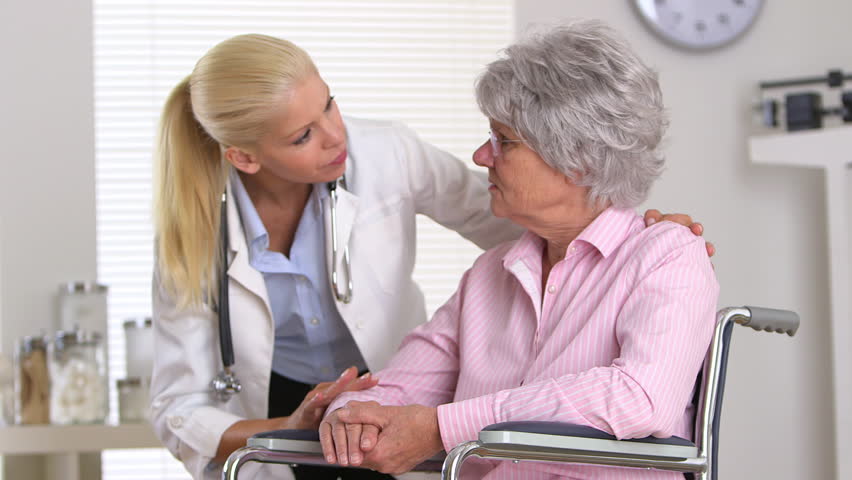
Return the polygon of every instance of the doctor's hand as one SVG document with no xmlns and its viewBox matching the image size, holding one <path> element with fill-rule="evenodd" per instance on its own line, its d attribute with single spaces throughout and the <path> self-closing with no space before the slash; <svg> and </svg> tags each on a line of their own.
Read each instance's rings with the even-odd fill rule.
<svg viewBox="0 0 852 480">
<path fill-rule="evenodd" d="M 357 368 L 353 366 L 346 369 L 338 379 L 333 382 L 324 382 L 319 384 L 307 394 L 297 409 L 285 420 L 283 429 L 303 429 L 310 430 L 317 429 L 328 405 L 339 395 L 344 392 L 365 390 L 378 384 L 378 379 L 372 376 L 369 372 L 359 377 L 357 373 Z"/>
<path fill-rule="evenodd" d="M 349 367 L 336 381 L 322 383 L 318 385 L 306 395 L 298 408 L 289 417 L 278 417 L 266 419 L 247 419 L 239 420 L 231 425 L 221 436 L 214 460 L 220 463 L 225 461 L 232 452 L 241 447 L 245 446 L 248 438 L 258 433 L 281 429 L 303 429 L 312 430 L 317 428 L 328 405 L 340 394 L 346 391 L 354 391 L 363 390 L 375 386 L 379 381 L 368 374 L 358 377 L 356 367 Z"/>
<path fill-rule="evenodd" d="M 684 214 L 663 214 L 659 211 L 655 209 L 650 209 L 645 212 L 644 219 L 647 228 L 654 224 L 661 221 L 670 221 L 688 227 L 695 236 L 703 236 L 704 231 L 702 223 L 693 222 L 691 216 Z M 710 242 L 704 242 L 709 258 L 716 254 L 715 246 Z"/>
<path fill-rule="evenodd" d="M 320 425 L 320 438 L 326 459 L 330 463 L 350 464 L 370 468 L 388 474 L 398 474 L 405 473 L 444 449 L 439 430 L 436 408 L 414 405 L 400 407 L 382 406 L 375 402 L 362 402 L 350 401 L 346 406 L 332 412 Z"/>
</svg>

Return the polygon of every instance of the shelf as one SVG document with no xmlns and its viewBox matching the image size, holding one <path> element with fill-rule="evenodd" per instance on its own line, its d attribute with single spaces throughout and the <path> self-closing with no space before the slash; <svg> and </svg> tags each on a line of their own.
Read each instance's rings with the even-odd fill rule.
<svg viewBox="0 0 852 480">
<path fill-rule="evenodd" d="M 71 425 L 67 426 L 35 425 L 0 427 L 0 455 L 77 453 L 94 452 L 109 449 L 136 448 L 157 448 L 162 446 L 149 424 L 139 424 L 105 425 Z"/>
<path fill-rule="evenodd" d="M 809 130 L 786 133 L 776 133 L 752 136 L 749 140 L 749 147 L 751 160 L 756 163 L 778 165 L 785 165 L 811 167 L 848 166 L 852 161 L 852 126 L 842 126 L 816 130 Z"/>
</svg>

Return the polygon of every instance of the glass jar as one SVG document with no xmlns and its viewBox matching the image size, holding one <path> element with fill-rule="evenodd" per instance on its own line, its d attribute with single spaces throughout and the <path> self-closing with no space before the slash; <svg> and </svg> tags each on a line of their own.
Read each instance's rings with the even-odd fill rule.
<svg viewBox="0 0 852 480">
<path fill-rule="evenodd" d="M 148 416 L 149 402 L 149 384 L 148 380 L 137 377 L 130 377 L 123 379 L 116 380 L 117 385 L 119 409 L 119 422 L 124 423 L 141 422 L 147 420 Z"/>
<path fill-rule="evenodd" d="M 103 339 L 100 333 L 82 330 L 58 331 L 51 345 L 49 368 L 51 381 L 50 402 L 50 419 L 52 424 L 104 423 L 108 412 L 107 372 Z"/>
<path fill-rule="evenodd" d="M 28 336 L 18 339 L 14 364 L 15 372 L 14 388 L 15 392 L 15 422 L 19 424 L 48 424 L 50 419 L 49 408 L 50 379 L 48 371 L 47 348 L 47 342 L 44 337 L 37 336 L 33 337 Z"/>
<path fill-rule="evenodd" d="M 60 286 L 59 301 L 59 331 L 71 331 L 76 329 L 99 332 L 105 331 L 107 323 L 107 297 L 108 287 L 94 282 L 87 282 L 78 281 L 65 283 Z"/>
<path fill-rule="evenodd" d="M 152 321 L 150 317 L 141 317 L 139 318 L 129 319 L 123 322 L 123 327 L 125 338 L 126 372 L 128 378 L 137 377 L 143 379 L 150 378 L 153 367 L 153 340 Z"/>
<path fill-rule="evenodd" d="M 4 426 L 14 424 L 15 420 L 14 405 L 14 379 L 15 375 L 12 360 L 0 352 L 0 426 Z"/>
</svg>

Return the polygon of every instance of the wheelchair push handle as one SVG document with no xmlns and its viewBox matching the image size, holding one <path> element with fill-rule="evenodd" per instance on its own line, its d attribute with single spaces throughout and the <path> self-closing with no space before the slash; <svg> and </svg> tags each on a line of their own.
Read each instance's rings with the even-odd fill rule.
<svg viewBox="0 0 852 480">
<path fill-rule="evenodd" d="M 780 333 L 785 333 L 790 336 L 794 336 L 799 326 L 800 321 L 799 316 L 796 312 L 786 310 L 782 310 L 759 307 L 745 306 L 751 313 L 750 318 L 740 317 L 736 321 L 741 324 L 752 328 L 758 331 L 764 331 Z"/>
</svg>

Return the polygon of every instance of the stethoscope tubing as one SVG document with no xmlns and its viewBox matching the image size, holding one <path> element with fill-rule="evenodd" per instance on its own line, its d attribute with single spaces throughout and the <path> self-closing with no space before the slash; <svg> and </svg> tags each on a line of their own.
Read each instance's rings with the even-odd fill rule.
<svg viewBox="0 0 852 480">
<path fill-rule="evenodd" d="M 227 373 L 235 362 L 229 314 L 229 282 L 227 276 L 228 262 L 229 238 L 227 222 L 227 192 L 222 193 L 220 226 L 221 232 L 221 266 L 220 271 L 221 277 L 218 282 L 218 307 L 219 339 L 221 355 L 223 366 Z"/>
<path fill-rule="evenodd" d="M 336 210 L 338 201 L 337 186 L 337 181 L 327 183 L 330 196 L 331 226 L 332 260 L 332 265 L 331 278 L 335 296 L 337 300 L 345 304 L 350 303 L 352 297 L 353 287 L 350 264 L 348 244 L 344 249 L 344 266 L 346 271 L 347 281 L 347 291 L 344 293 L 340 293 L 338 281 L 337 261 L 338 257 L 338 231 L 337 212 Z"/>
</svg>

